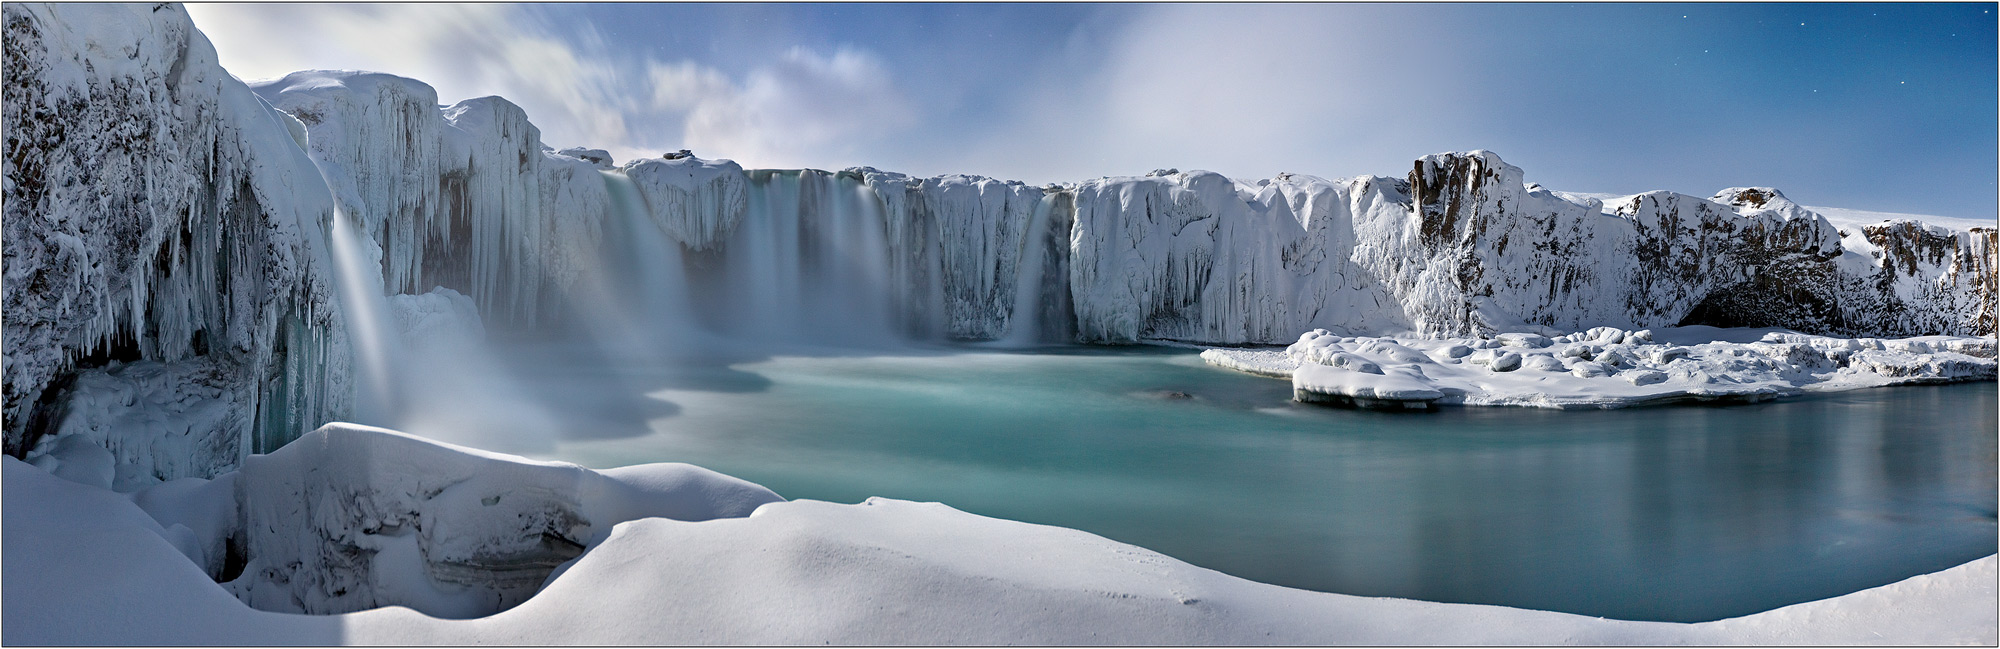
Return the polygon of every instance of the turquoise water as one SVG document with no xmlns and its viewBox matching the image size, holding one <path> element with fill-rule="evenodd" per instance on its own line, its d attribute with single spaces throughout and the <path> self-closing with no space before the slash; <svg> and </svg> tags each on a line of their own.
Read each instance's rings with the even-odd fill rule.
<svg viewBox="0 0 2000 649">
<path fill-rule="evenodd" d="M 1736 616 L 1859 590 L 1994 554 L 1996 545 L 1996 393 L 1994 383 L 1874 389 L 1751 405 L 1564 412 L 1503 408 L 1447 408 L 1432 414 L 1374 413 L 1292 404 L 1288 383 L 1205 367 L 1191 350 L 1145 347 L 1046 350 L 1033 354 L 956 350 L 910 356 L 784 357 L 674 370 L 623 368 L 550 354 L 521 364 L 536 375 L 536 391 L 572 425 L 549 456 L 600 468 L 664 460 L 693 463 L 766 485 L 786 497 L 855 503 L 871 495 L 942 503 L 983 515 L 1082 529 L 1247 579 L 1318 591 L 1504 605 L 1637 620 L 1700 621 Z"/>
</svg>

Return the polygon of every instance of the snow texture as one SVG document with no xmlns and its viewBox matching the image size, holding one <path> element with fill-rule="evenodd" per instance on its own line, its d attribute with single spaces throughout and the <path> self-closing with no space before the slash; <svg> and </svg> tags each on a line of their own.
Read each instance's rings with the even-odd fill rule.
<svg viewBox="0 0 2000 649">
<path fill-rule="evenodd" d="M 1993 380 L 1996 375 L 1994 339 L 1930 335 L 1903 339 L 1850 339 L 1771 331 L 1750 342 L 1723 342 L 1714 331 L 1686 332 L 1671 330 L 1661 337 L 1676 340 L 1714 340 L 1686 345 L 1656 340 L 1652 330 L 1631 331 L 1601 327 L 1556 337 L 1517 333 L 1486 337 L 1436 339 L 1338 336 L 1320 328 L 1306 333 L 1282 353 L 1270 350 L 1208 349 L 1201 356 L 1209 364 L 1254 374 L 1291 379 L 1297 400 L 1386 409 L 1427 409 L 1440 404 L 1558 408 L 1611 408 L 1685 401 L 1762 401 L 1795 394 L 1894 385 Z"/>
<path fill-rule="evenodd" d="M 1991 644 L 1995 639 L 1994 557 L 1831 599 L 1720 621 L 1695 624 L 1620 621 L 1549 612 L 1307 592 L 1238 579 L 1084 532 L 981 517 L 936 504 L 876 499 L 853 505 L 782 500 L 757 486 L 683 465 L 650 465 L 603 472 L 461 449 L 377 429 L 335 425 L 214 480 L 186 479 L 126 495 L 61 479 L 14 459 L 0 459 L 5 523 L 4 642 L 11 645 L 328 644 L 978 644 L 1319 644 L 1583 644 Z M 269 610 L 351 611 L 369 602 L 402 604 L 339 615 L 283 615 L 245 605 L 232 591 Z M 214 556 L 247 552 L 249 565 L 226 584 L 213 580 L 230 564 Z M 515 604 L 475 620 L 449 619 Z"/>
</svg>

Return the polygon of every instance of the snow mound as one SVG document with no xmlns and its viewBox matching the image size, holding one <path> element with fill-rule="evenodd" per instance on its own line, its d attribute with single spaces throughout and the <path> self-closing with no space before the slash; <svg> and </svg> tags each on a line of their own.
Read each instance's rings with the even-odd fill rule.
<svg viewBox="0 0 2000 649">
<path fill-rule="evenodd" d="M 555 153 L 559 155 L 586 161 L 591 163 L 601 170 L 608 170 L 614 168 L 614 160 L 606 150 L 581 147 L 573 147 L 560 150 Z"/>
<path fill-rule="evenodd" d="M 1280 356 L 1270 351 L 1209 349 L 1201 357 L 1210 364 L 1247 373 L 1292 379 L 1297 400 L 1389 409 L 1426 409 L 1442 404 L 1559 408 L 1613 408 L 1684 401 L 1759 401 L 1811 391 L 1836 391 L 1878 386 L 1992 380 L 1997 376 L 1993 338 L 1930 336 L 1889 340 L 1840 338 L 1771 331 L 1752 343 L 1710 342 L 1687 345 L 1655 341 L 1653 331 L 1602 327 L 1553 337 L 1516 333 L 1488 337 L 1439 339 L 1342 337 L 1322 329 L 1306 332 Z M 1686 337 L 1671 331 L 1662 337 L 1685 341 Z"/>
<path fill-rule="evenodd" d="M 228 588 L 253 607 L 280 612 L 325 614 L 401 605 L 438 617 L 470 618 L 502 611 L 532 596 L 555 569 L 603 539 L 620 522 L 649 516 L 691 521 L 747 515 L 760 504 L 782 500 L 764 488 L 689 465 L 655 464 L 598 472 L 563 463 L 546 463 L 443 444 L 396 432 L 346 424 L 330 424 L 271 454 L 251 457 L 231 479 L 240 516 L 229 530 L 195 530 L 207 542 L 231 538 L 248 562 Z"/>
</svg>

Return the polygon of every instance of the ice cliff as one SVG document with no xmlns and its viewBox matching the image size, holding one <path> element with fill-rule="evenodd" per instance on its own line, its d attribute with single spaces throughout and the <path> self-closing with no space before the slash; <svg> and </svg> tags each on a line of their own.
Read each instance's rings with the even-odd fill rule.
<svg viewBox="0 0 2000 649">
<path fill-rule="evenodd" d="M 65 396 L 79 386 L 128 396 L 114 407 L 134 409 L 127 423 L 143 427 L 144 408 L 199 400 L 222 406 L 196 419 L 208 425 L 179 430 L 147 429 L 162 441 L 137 448 L 108 444 L 127 484 L 210 474 L 344 413 L 351 396 L 348 353 L 322 232 L 333 209 L 326 183 L 294 138 L 296 124 L 217 66 L 215 50 L 178 5 L 46 5 L 11 3 L 4 8 L 5 37 L 5 447 L 18 458 L 65 423 Z"/>
<path fill-rule="evenodd" d="M 211 474 L 345 413 L 354 395 L 353 365 L 327 255 L 328 227 L 337 212 L 357 227 L 387 295 L 420 295 L 442 286 L 469 297 L 489 330 L 548 329 L 601 320 L 624 302 L 660 302 L 624 315 L 628 334 L 674 337 L 683 329 L 646 325 L 670 316 L 736 335 L 866 344 L 913 337 L 1120 344 L 1155 339 L 1221 344 L 1284 344 L 1315 328 L 1343 335 L 1473 336 L 1515 331 L 1554 335 L 1597 327 L 1760 326 L 1847 337 L 1994 334 L 1999 242 L 1994 228 L 1949 229 L 1908 220 L 1840 229 L 1771 188 L 1730 188 L 1708 198 L 1659 191 L 1605 201 L 1524 184 L 1521 170 L 1484 151 L 1427 155 L 1402 176 L 1330 180 L 1294 173 L 1249 183 L 1206 172 L 1169 170 L 1043 187 L 962 174 L 923 179 L 879 170 L 753 170 L 681 151 L 620 164 L 600 149 L 547 147 L 522 109 L 496 96 L 440 106 L 435 90 L 416 80 L 359 71 L 308 71 L 247 85 L 229 76 L 179 6 L 7 5 L 6 332 L 6 452 L 21 457 L 54 453 L 55 439 L 102 428 L 63 414 L 80 386 L 158 403 L 226 399 L 196 430 L 154 432 L 193 441 L 109 447 L 129 484 Z M 180 448 L 202 448 L 224 459 L 168 470 Z"/>
</svg>

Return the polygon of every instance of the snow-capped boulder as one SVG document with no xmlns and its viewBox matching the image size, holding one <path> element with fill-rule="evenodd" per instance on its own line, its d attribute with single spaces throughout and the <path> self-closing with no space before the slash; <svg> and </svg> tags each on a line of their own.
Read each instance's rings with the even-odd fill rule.
<svg viewBox="0 0 2000 649">
<path fill-rule="evenodd" d="M 602 170 L 607 170 L 615 168 L 614 161 L 611 155 L 605 150 L 581 147 L 572 147 L 556 151 L 558 155 L 585 161 Z"/>
</svg>

